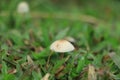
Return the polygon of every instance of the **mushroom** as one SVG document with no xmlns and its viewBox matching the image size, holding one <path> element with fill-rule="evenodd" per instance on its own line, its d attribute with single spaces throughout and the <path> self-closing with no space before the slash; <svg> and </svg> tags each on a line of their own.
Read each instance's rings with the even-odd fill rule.
<svg viewBox="0 0 120 80">
<path fill-rule="evenodd" d="M 54 42 L 53 42 L 50 47 L 51 50 L 55 52 L 60 52 L 61 53 L 73 51 L 75 48 L 74 47 L 69 41 L 65 40 L 58 40 Z"/>
<path fill-rule="evenodd" d="M 28 3 L 23 1 L 24 2 L 21 2 L 19 3 L 17 8 L 17 12 L 21 14 L 28 13 L 29 11 L 29 7 Z"/>
<path fill-rule="evenodd" d="M 57 40 L 50 45 L 50 48 L 52 51 L 61 53 L 61 58 L 63 58 L 64 54 L 62 53 L 69 52 L 70 52 L 74 50 L 75 49 L 73 45 L 68 41 L 64 39 L 60 40 Z M 51 53 L 48 58 L 47 65 L 48 68 L 48 64 L 51 56 L 53 54 Z"/>
<path fill-rule="evenodd" d="M 58 40 L 52 43 L 50 47 L 50 48 L 52 51 L 62 53 L 66 52 L 70 52 L 74 50 L 75 49 L 73 45 L 68 41 L 63 39 L 64 40 Z M 64 54 L 61 54 L 61 58 L 63 58 Z"/>
</svg>

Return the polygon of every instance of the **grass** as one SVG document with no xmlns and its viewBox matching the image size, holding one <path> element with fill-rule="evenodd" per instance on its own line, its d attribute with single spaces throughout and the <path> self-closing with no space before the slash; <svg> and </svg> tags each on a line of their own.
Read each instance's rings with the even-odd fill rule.
<svg viewBox="0 0 120 80">
<path fill-rule="evenodd" d="M 40 1 L 36 0 L 30 7 L 34 9 L 36 7 L 38 7 L 36 10 L 38 15 L 31 15 L 34 10 L 30 13 L 26 15 L 22 16 L 18 14 L 14 14 L 15 7 L 19 1 L 15 0 L 14 2 L 14 0 L 7 6 L 1 5 L 1 7 L 4 11 L 2 12 L 6 15 L 1 15 L 0 18 L 0 80 L 40 80 L 48 73 L 50 74 L 49 79 L 50 80 L 96 80 L 95 77 L 97 77 L 97 80 L 119 80 L 120 78 L 120 63 L 119 59 L 120 45 L 120 31 L 119 24 L 120 26 L 119 19 L 119 11 L 115 7 L 119 5 L 114 0 L 112 5 L 112 0 L 105 3 L 102 0 L 100 4 L 98 0 L 95 0 L 95 2 L 91 8 L 91 2 L 84 2 L 83 0 L 83 4 L 80 8 L 82 10 L 78 10 L 79 8 L 78 7 L 74 6 L 71 7 L 67 10 L 72 13 L 73 17 L 74 18 L 68 18 L 72 16 L 68 16 L 61 18 L 56 18 L 60 16 L 56 14 L 58 13 L 62 13 L 61 14 L 68 12 L 67 11 L 62 9 L 62 7 L 58 6 L 54 8 L 54 5 L 49 2 L 47 3 L 43 1 L 40 6 L 36 3 Z M 53 53 L 48 64 L 47 61 L 49 56 L 52 52 L 49 48 L 51 43 L 59 39 L 63 39 L 69 36 L 73 38 L 74 38 L 76 42 L 72 44 L 75 46 L 75 51 L 67 53 L 65 53 L 65 55 L 61 60 L 60 55 L 60 53 L 57 53 L 53 52 Z M 101 22 L 96 23 L 92 23 L 81 18 L 79 20 L 76 16 L 76 14 L 86 14 L 83 16 L 87 16 L 88 15 L 92 17 L 86 17 L 89 18 L 87 19 L 94 18 Z M 53 14 L 55 12 L 57 17 L 52 16 L 48 15 L 47 17 L 40 17 L 34 18 L 34 16 L 39 16 L 40 11 L 42 11 L 48 14 Z M 110 13 L 109 11 L 104 13 L 106 9 L 104 10 L 102 6 L 106 6 L 106 3 L 110 3 L 107 6 L 110 10 Z M 99 8 L 102 12 L 103 10 L 103 15 L 100 13 Z M 93 8 L 96 5 L 100 5 L 100 6 Z M 45 3 L 49 5 L 45 7 Z M 2 3 L 7 3 L 4 1 L 2 1 Z M 8 9 L 9 5 L 11 7 Z M 29 3 L 32 4 L 32 2 Z M 42 16 L 44 15 L 43 13 Z"/>
</svg>

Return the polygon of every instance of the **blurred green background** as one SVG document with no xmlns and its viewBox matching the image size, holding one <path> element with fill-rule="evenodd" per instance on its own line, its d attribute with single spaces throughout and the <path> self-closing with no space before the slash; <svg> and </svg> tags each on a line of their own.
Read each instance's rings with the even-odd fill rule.
<svg viewBox="0 0 120 80">
<path fill-rule="evenodd" d="M 51 13 L 52 12 L 66 12 L 81 13 L 91 15 L 99 18 L 103 18 L 108 19 L 108 20 L 112 18 L 112 19 L 116 18 L 115 19 L 119 17 L 119 8 L 120 8 L 119 4 L 119 0 L 89 0 L 91 1 L 87 0 L 86 1 L 82 0 L 36 0 L 34 1 L 30 0 L 26 0 L 30 6 L 30 11 L 43 11 L 47 12 L 46 11 Z M 17 6 L 22 0 L 2 0 L 0 4 L 0 11 L 9 11 L 7 10 L 11 11 L 9 10 L 15 11 Z"/>
<path fill-rule="evenodd" d="M 17 12 L 18 4 L 24 0 L 1 0 L 0 1 L 0 80 L 39 80 L 44 77 L 47 73 L 51 73 L 50 74 L 49 80 L 120 80 L 120 53 L 119 55 L 120 49 L 120 14 L 119 16 L 120 10 L 120 0 L 25 0 L 28 3 L 30 10 L 27 14 L 20 14 Z M 55 53 L 51 56 L 49 63 L 48 62 L 49 57 L 52 53 L 49 48 L 51 43 L 59 39 L 65 39 L 69 37 L 73 38 L 76 41 L 71 43 L 75 46 L 75 51 L 65 54 L 63 58 L 61 59 L 59 54 Z M 92 65 L 93 74 L 90 78 L 89 70 Z M 62 68 L 60 67 L 64 68 L 60 71 L 56 72 Z M 27 56 L 30 56 L 29 60 Z M 68 59 L 69 55 L 71 57 Z"/>
</svg>

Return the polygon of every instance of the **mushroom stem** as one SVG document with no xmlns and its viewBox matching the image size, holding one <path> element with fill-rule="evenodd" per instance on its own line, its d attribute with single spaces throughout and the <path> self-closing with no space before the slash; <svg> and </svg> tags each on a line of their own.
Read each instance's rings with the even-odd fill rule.
<svg viewBox="0 0 120 80">
<path fill-rule="evenodd" d="M 64 53 L 61 53 L 60 56 L 61 60 L 64 56 Z"/>
<path fill-rule="evenodd" d="M 52 51 L 48 57 L 46 65 L 46 67 L 47 69 L 50 61 L 50 59 L 53 53 Z"/>
</svg>

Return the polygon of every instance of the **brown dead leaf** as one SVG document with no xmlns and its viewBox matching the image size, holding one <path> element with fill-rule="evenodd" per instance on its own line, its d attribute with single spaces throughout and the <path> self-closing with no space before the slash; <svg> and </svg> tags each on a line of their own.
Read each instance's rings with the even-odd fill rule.
<svg viewBox="0 0 120 80">
<path fill-rule="evenodd" d="M 105 68 L 100 68 L 97 70 L 97 74 L 101 76 L 103 76 L 105 72 Z"/>
<path fill-rule="evenodd" d="M 12 69 L 7 72 L 10 74 L 14 74 L 18 71 L 16 69 Z"/>
<path fill-rule="evenodd" d="M 35 50 L 36 53 L 41 52 L 43 49 L 44 51 L 44 48 L 40 46 L 38 47 L 36 47 Z"/>
<path fill-rule="evenodd" d="M 103 64 L 109 60 L 110 58 L 110 56 L 109 55 L 105 55 L 104 57 L 103 55 L 102 62 Z"/>
<path fill-rule="evenodd" d="M 108 80 L 115 80 L 114 77 L 114 73 L 112 71 L 111 73 L 109 67 L 102 67 L 96 70 L 96 71 L 98 78 L 101 78 L 99 79 L 103 80 L 105 76 L 106 78 L 107 76 Z"/>
</svg>

